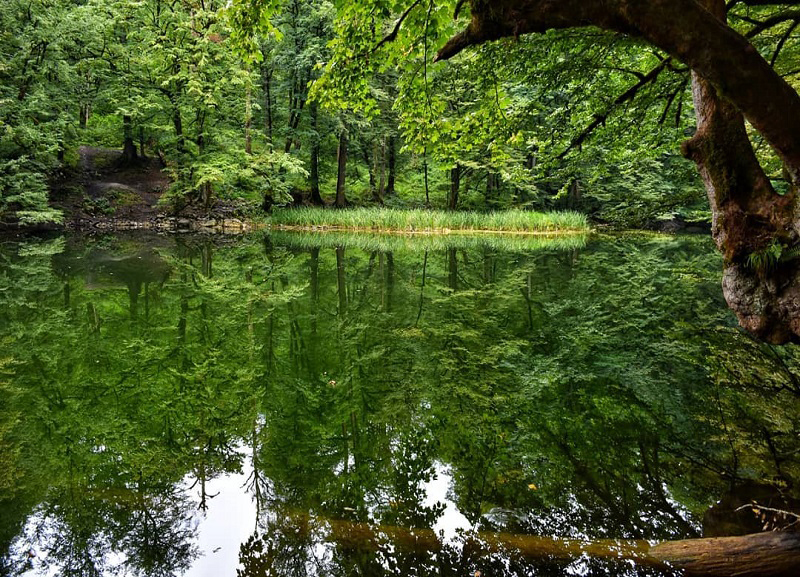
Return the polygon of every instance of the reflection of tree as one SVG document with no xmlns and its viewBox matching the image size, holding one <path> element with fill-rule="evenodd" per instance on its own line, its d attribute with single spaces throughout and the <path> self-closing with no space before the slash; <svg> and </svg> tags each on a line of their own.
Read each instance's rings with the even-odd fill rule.
<svg viewBox="0 0 800 577">
<path fill-rule="evenodd" d="M 135 501 L 135 508 L 130 509 L 123 522 L 115 527 L 114 533 L 121 550 L 127 554 L 127 566 L 141 576 L 178 575 L 189 568 L 199 553 L 193 542 L 196 537 L 196 525 L 192 513 L 194 504 L 179 488 L 167 486 L 167 491 L 144 493 L 137 490 Z"/>
<path fill-rule="evenodd" d="M 193 555 L 190 511 L 210 497 L 204 488 L 209 479 L 240 468 L 239 446 L 246 446 L 253 468 L 248 489 L 257 502 L 256 534 L 241 549 L 246 574 L 469 574 L 562 574 L 566 570 L 626 575 L 638 572 L 573 552 L 532 554 L 541 543 L 532 536 L 676 538 L 698 533 L 701 513 L 717 496 L 748 478 L 792 488 L 798 477 L 796 353 L 762 347 L 727 327 L 710 270 L 717 266 L 692 240 L 620 241 L 593 246 L 580 256 L 555 252 L 509 253 L 483 249 L 447 250 L 437 254 L 326 249 L 303 250 L 246 242 L 231 246 L 185 239 L 174 250 L 162 247 L 157 255 L 171 272 L 152 296 L 146 323 L 131 323 L 129 286 L 107 282 L 90 262 L 52 274 L 50 257 L 9 266 L 0 315 L 14 340 L 2 341 L 12 359 L 14 394 L 0 398 L 0 457 L 16 470 L 22 502 L 65 530 L 57 555 L 70 556 L 69 566 L 89 573 L 107 566 L 110 552 L 124 549 L 134 572 L 157 575 L 180 571 Z M 451 544 L 432 532 L 443 507 L 426 503 L 424 489 L 439 463 L 453 471 L 452 499 L 475 527 Z M 102 254 L 85 247 L 70 247 L 83 256 L 101 254 L 115 262 L 139 251 L 107 243 Z M 16 532 L 26 512 L 3 509 L 2 534 Z M 176 487 L 193 484 L 191 503 Z"/>
<path fill-rule="evenodd" d="M 240 548 L 239 560 L 242 568 L 236 570 L 239 577 L 274 577 L 310 575 L 324 575 L 328 573 L 324 569 L 327 564 L 324 556 L 320 558 L 310 518 L 286 514 L 280 509 L 265 520 L 262 531 L 254 533 Z"/>
<path fill-rule="evenodd" d="M 143 488 L 110 490 L 76 486 L 52 495 L 36 513 L 35 525 L 28 527 L 28 533 L 17 545 L 18 550 L 35 552 L 36 556 L 30 561 L 40 569 L 48 568 L 62 575 L 98 576 L 116 573 L 120 563 L 125 562 L 126 572 L 144 576 L 178 575 L 187 569 L 197 556 L 197 550 L 192 544 L 196 531 L 191 515 L 192 506 L 180 491 L 167 487 L 165 491 Z"/>
</svg>

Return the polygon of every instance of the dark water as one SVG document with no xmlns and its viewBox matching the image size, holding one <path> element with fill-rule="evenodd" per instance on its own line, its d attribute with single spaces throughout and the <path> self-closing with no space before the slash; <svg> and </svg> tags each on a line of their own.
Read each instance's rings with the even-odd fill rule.
<svg viewBox="0 0 800 577">
<path fill-rule="evenodd" d="M 230 240 L 131 236 L 5 241 L 0 252 L 0 575 L 475 575 L 662 575 L 670 572 L 587 552 L 589 544 L 615 539 L 660 541 L 761 529 L 752 511 L 705 513 L 723 497 L 730 511 L 757 495 L 791 494 L 800 472 L 800 362 L 793 350 L 759 345 L 738 331 L 720 296 L 720 260 L 707 238 L 642 236 L 560 240 L 382 239 L 283 235 Z"/>
</svg>

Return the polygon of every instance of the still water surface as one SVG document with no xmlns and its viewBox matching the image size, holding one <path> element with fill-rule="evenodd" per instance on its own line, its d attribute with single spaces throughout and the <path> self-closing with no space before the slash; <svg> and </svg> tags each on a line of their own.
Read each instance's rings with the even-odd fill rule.
<svg viewBox="0 0 800 577">
<path fill-rule="evenodd" d="M 614 539 L 659 541 L 759 530 L 752 512 L 707 514 L 720 498 L 738 504 L 777 488 L 790 493 L 800 472 L 798 356 L 791 350 L 757 344 L 738 331 L 720 296 L 720 262 L 708 238 L 632 236 L 585 239 L 420 239 L 298 235 L 286 233 L 236 239 L 142 236 L 67 237 L 4 242 L 0 251 L 0 575 L 475 575 L 667 575 L 670 571 L 612 559 L 618 552 L 590 556 L 582 545 Z"/>
</svg>

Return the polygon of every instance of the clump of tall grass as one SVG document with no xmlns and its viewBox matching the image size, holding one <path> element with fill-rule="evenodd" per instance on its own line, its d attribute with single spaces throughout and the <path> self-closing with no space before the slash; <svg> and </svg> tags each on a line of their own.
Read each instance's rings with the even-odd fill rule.
<svg viewBox="0 0 800 577">
<path fill-rule="evenodd" d="M 275 209 L 270 222 L 273 227 L 314 229 L 329 228 L 344 230 L 446 233 L 452 231 L 539 233 L 552 233 L 588 231 L 589 227 L 585 215 L 572 211 L 543 213 L 516 209 L 486 213 L 411 209 L 407 210 L 390 208 L 356 208 L 339 210 L 303 207 L 288 209 Z"/>
<path fill-rule="evenodd" d="M 580 249 L 586 245 L 588 234 L 548 235 L 477 235 L 466 233 L 456 233 L 444 235 L 430 234 L 413 235 L 385 234 L 374 232 L 363 234 L 355 234 L 346 231 L 330 230 L 321 233 L 302 230 L 274 230 L 268 233 L 273 243 L 277 245 L 304 248 L 329 248 L 342 246 L 356 248 L 366 251 L 395 252 L 411 252 L 434 251 L 455 248 L 459 250 L 485 248 L 507 252 L 554 251 L 564 251 Z"/>
</svg>

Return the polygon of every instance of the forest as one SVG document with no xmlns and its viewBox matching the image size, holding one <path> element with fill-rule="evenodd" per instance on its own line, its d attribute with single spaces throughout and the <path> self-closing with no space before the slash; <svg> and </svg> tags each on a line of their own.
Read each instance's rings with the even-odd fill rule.
<svg viewBox="0 0 800 577">
<path fill-rule="evenodd" d="M 0 577 L 23 575 L 433 575 L 603 575 L 625 577 L 697 575 L 793 576 L 800 561 L 800 92 L 800 3 L 751 0 L 3 0 L 0 4 Z"/>
<path fill-rule="evenodd" d="M 378 204 L 483 210 L 512 207 L 578 209 L 599 222 L 634 228 L 677 217 L 693 222 L 709 221 L 709 213 L 702 185 L 691 162 L 681 159 L 680 144 L 695 128 L 689 68 L 639 40 L 597 30 L 572 30 L 484 45 L 467 55 L 443 64 L 431 62 L 443 41 L 464 23 L 453 19 L 456 2 L 370 2 L 286 1 L 268 5 L 216 1 L 7 1 L 1 9 L 3 63 L 1 74 L 0 214 L 29 224 L 60 218 L 52 205 L 70 195 L 70 176 L 81 169 L 80 146 L 118 149 L 129 164 L 156 157 L 169 177 L 161 203 L 209 208 L 220 202 L 243 201 L 254 206 L 291 203 L 294 197 L 311 204 Z M 773 7 L 756 8 L 737 2 L 729 18 L 784 73 L 793 74 L 796 60 L 791 34 L 796 22 Z M 110 210 L 107 200 L 89 197 L 80 208 L 97 214 Z M 773 161 L 769 175 L 781 180 L 780 165 Z"/>
</svg>

